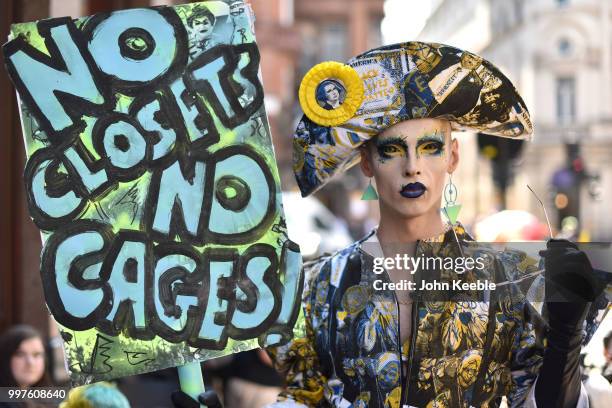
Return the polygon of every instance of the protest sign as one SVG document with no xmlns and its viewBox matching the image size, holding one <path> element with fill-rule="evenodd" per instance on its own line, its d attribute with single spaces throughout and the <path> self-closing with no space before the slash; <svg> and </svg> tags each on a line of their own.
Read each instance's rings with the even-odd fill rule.
<svg viewBox="0 0 612 408">
<path fill-rule="evenodd" d="M 24 175 L 29 213 L 42 234 L 41 276 L 47 305 L 59 327 L 72 382 L 79 384 L 146 372 L 288 341 L 298 315 L 301 280 L 299 248 L 288 239 L 280 199 L 279 178 L 263 102 L 263 89 L 258 75 L 259 55 L 252 28 L 252 10 L 241 1 L 207 1 L 193 4 L 118 11 L 79 19 L 60 18 L 13 25 L 9 42 L 3 46 L 4 61 L 19 96 L 24 139 L 28 158 Z"/>
</svg>

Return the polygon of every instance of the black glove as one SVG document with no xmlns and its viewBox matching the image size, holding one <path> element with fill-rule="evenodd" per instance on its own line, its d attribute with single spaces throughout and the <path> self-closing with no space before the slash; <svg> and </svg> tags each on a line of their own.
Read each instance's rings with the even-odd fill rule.
<svg viewBox="0 0 612 408">
<path fill-rule="evenodd" d="M 173 404 L 175 408 L 199 408 L 201 403 L 202 404 L 209 408 L 223 408 L 218 396 L 215 391 L 208 391 L 201 393 L 198 397 L 198 401 L 196 401 L 189 396 L 185 393 L 181 391 L 176 391 L 171 394 L 171 399 Z"/>
<path fill-rule="evenodd" d="M 540 255 L 545 258 L 546 282 L 546 301 L 593 302 L 602 291 L 606 285 L 599 275 L 595 274 L 588 258 L 584 252 L 579 250 L 576 244 L 566 240 L 550 239 L 547 244 L 547 250 L 540 251 Z"/>
<path fill-rule="evenodd" d="M 597 298 L 605 286 L 595 274 L 588 258 L 575 244 L 566 240 L 551 239 L 547 244 L 547 250 L 539 251 L 545 260 L 545 299 L 548 318 L 548 326 L 547 340 L 543 363 L 538 376 L 535 394 L 537 407 L 575 407 L 579 398 L 581 385 L 580 364 L 579 365 L 583 324 L 590 307 L 590 303 Z"/>
</svg>

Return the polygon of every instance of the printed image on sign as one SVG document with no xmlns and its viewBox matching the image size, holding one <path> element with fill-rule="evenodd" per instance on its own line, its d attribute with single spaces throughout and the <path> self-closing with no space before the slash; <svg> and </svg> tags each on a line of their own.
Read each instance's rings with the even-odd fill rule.
<svg viewBox="0 0 612 408">
<path fill-rule="evenodd" d="M 263 101 L 263 89 L 258 75 L 259 55 L 252 28 L 253 16 L 250 7 L 241 1 L 208 1 L 186 5 L 127 10 L 75 19 L 61 18 L 13 25 L 10 40 L 3 46 L 4 62 L 18 92 L 27 158 L 24 178 L 30 215 L 42 233 L 41 275 L 47 305 L 57 323 L 64 342 L 65 358 L 74 385 L 152 371 L 289 341 L 297 321 L 302 280 L 299 247 L 288 239 L 280 199 L 280 184 Z"/>
</svg>

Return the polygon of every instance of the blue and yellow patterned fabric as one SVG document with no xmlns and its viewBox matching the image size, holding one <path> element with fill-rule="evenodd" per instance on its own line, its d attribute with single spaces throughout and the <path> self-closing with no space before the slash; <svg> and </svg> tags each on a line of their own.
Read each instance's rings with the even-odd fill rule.
<svg viewBox="0 0 612 408">
<path fill-rule="evenodd" d="M 296 178 L 303 196 L 307 196 L 323 186 L 333 175 L 341 173 L 359 161 L 358 147 L 388 127 L 405 120 L 424 118 L 443 118 L 449 120 L 454 130 L 466 129 L 514 139 L 530 139 L 533 131 L 530 115 L 524 102 L 509 79 L 487 60 L 470 52 L 442 44 L 417 42 L 407 42 L 374 49 L 351 59 L 341 69 L 328 62 L 314 67 L 305 77 L 300 88 L 300 102 L 305 115 L 299 123 L 293 137 L 293 165 Z M 334 122 L 336 116 L 341 123 Z M 352 114 L 346 121 L 347 113 Z"/>
<path fill-rule="evenodd" d="M 476 273 L 468 271 L 460 278 L 466 282 L 487 279 L 501 283 L 489 299 L 482 299 L 483 292 L 453 291 L 447 299 L 438 299 L 425 291 L 416 296 L 412 307 L 413 329 L 409 340 L 400 345 L 399 308 L 394 290 L 373 290 L 374 279 L 389 279 L 386 272 L 380 275 L 373 273 L 373 256 L 366 250 L 365 243 L 373 233 L 334 255 L 323 258 L 308 266 L 302 302 L 307 334 L 279 348 L 269 349 L 278 370 L 286 375 L 287 385 L 280 397 L 278 406 L 399 408 L 403 406 L 436 408 L 457 407 L 498 407 L 504 395 L 510 407 L 523 407 L 541 366 L 545 339 L 545 322 L 521 287 L 527 277 L 532 277 L 531 286 L 543 286 L 540 262 L 517 250 L 499 250 L 473 241 L 460 224 L 454 226 L 457 240 L 449 227 L 444 235 L 417 242 L 417 255 L 450 257 L 457 256 L 458 241 L 466 249 L 486 260 L 486 267 Z M 454 271 L 442 270 L 435 272 L 437 280 L 448 281 L 457 278 Z M 586 328 L 592 333 L 595 322 L 592 313 Z M 415 281 L 424 278 L 416 272 Z"/>
</svg>

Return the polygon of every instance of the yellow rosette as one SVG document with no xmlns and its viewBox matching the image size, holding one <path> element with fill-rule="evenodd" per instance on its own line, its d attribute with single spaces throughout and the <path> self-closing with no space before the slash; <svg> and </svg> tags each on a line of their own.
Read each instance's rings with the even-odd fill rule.
<svg viewBox="0 0 612 408">
<path fill-rule="evenodd" d="M 363 102 L 364 96 L 364 87 L 359 75 L 352 67 L 338 62 L 328 61 L 319 64 L 315 66 L 306 74 L 301 83 L 299 90 L 299 100 L 303 111 L 308 118 L 319 125 L 326 126 L 336 126 L 344 123 L 353 117 Z M 344 89 L 344 98 L 337 107 L 324 107 L 321 100 L 316 98 L 319 88 L 327 82 L 333 82 L 341 85 Z"/>
</svg>

